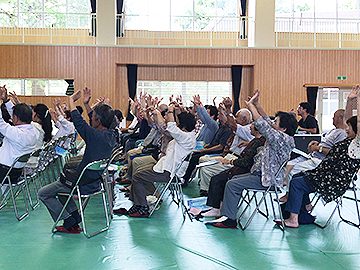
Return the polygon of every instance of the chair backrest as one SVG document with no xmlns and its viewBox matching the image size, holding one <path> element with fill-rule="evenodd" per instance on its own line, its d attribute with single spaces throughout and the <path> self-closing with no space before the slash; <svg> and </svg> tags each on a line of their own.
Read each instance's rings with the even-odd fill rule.
<svg viewBox="0 0 360 270">
<path fill-rule="evenodd" d="M 76 185 L 78 185 L 82 177 L 87 170 L 94 171 L 98 171 L 103 173 L 106 169 L 108 166 L 108 159 L 101 159 L 103 160 L 99 160 L 88 163 L 81 172 L 75 184 Z"/>
<path fill-rule="evenodd" d="M 192 156 L 193 152 L 190 152 L 187 156 L 183 158 L 183 160 L 179 163 L 175 169 L 175 176 L 179 177 L 183 177 L 184 176 L 189 164 L 189 162 Z"/>
<path fill-rule="evenodd" d="M 1 179 L 1 183 L 4 183 L 5 179 L 8 177 L 15 165 L 15 164 L 19 163 L 23 163 L 24 165 L 23 167 L 22 165 L 22 169 L 25 165 L 26 163 L 29 159 L 31 155 L 31 153 L 28 153 L 16 158 L 13 162 L 11 166 L 5 176 L 4 179 Z"/>
</svg>

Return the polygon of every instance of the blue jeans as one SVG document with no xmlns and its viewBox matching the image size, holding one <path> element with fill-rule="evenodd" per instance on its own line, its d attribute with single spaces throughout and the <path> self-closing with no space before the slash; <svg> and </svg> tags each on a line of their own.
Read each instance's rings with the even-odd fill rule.
<svg viewBox="0 0 360 270">
<path fill-rule="evenodd" d="M 288 198 L 288 200 L 286 204 L 286 211 L 291 212 L 289 213 L 299 214 L 300 210 L 304 210 L 305 206 L 310 203 L 309 194 L 315 192 L 315 191 L 314 187 L 309 184 L 306 180 L 306 176 L 304 175 L 295 175 L 290 183 Z"/>
</svg>

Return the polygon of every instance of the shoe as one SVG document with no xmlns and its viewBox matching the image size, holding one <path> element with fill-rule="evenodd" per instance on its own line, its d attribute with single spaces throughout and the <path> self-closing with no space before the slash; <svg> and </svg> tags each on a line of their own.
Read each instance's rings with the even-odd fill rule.
<svg viewBox="0 0 360 270">
<path fill-rule="evenodd" d="M 218 228 L 226 228 L 237 229 L 237 221 L 229 218 L 228 218 L 225 220 L 220 222 L 210 223 L 210 225 L 211 225 Z"/>
<path fill-rule="evenodd" d="M 129 179 L 125 178 L 119 179 L 121 178 L 117 178 L 115 181 L 120 184 L 123 185 L 127 185 L 131 184 L 131 181 Z"/>
<path fill-rule="evenodd" d="M 132 186 L 128 185 L 130 186 L 123 187 L 119 189 L 121 192 L 130 192 L 130 187 Z"/>
<path fill-rule="evenodd" d="M 113 212 L 114 214 L 119 215 L 126 215 L 130 214 L 127 212 L 129 211 L 124 208 L 120 208 L 118 209 L 114 209 Z"/>
<path fill-rule="evenodd" d="M 80 234 L 82 232 L 82 228 L 81 228 L 78 226 L 71 227 L 68 229 L 67 229 L 63 226 L 55 226 L 56 230 L 55 232 L 70 234 Z"/>
<path fill-rule="evenodd" d="M 138 210 L 137 212 L 136 212 L 129 214 L 130 217 L 141 218 L 148 218 L 150 214 L 149 213 L 149 212 L 140 213 Z"/>
<path fill-rule="evenodd" d="M 208 197 L 208 191 L 204 190 L 200 190 L 200 196 L 203 197 Z"/>
</svg>

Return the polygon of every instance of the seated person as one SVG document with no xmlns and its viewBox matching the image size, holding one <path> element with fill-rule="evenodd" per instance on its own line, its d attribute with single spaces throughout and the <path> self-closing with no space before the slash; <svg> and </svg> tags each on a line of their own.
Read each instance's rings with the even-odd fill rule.
<svg viewBox="0 0 360 270">
<path fill-rule="evenodd" d="M 277 112 L 274 124 L 263 110 L 259 102 L 259 92 L 257 91 L 251 99 L 246 103 L 254 118 L 254 124 L 259 133 L 266 138 L 265 144 L 256 159 L 250 173 L 236 176 L 229 180 L 226 184 L 221 212 L 222 218 L 211 225 L 216 227 L 225 228 L 236 228 L 237 224 L 236 217 L 238 203 L 242 195 L 242 191 L 246 188 L 252 188 L 261 190 L 265 190 L 272 185 L 279 187 L 283 185 L 283 180 L 284 172 L 282 171 L 278 174 L 279 170 L 288 159 L 295 145 L 293 136 L 297 128 L 297 121 L 291 114 L 284 112 Z"/>
<path fill-rule="evenodd" d="M 176 173 L 178 177 L 181 177 L 184 171 L 184 164 L 178 171 L 178 167 L 183 161 L 192 151 L 196 143 L 194 128 L 195 128 L 195 117 L 190 113 L 186 112 L 182 112 L 177 116 L 179 124 L 175 121 L 174 114 L 175 107 L 171 104 L 165 117 L 167 122 L 167 130 L 174 139 L 169 142 L 165 155 L 161 157 L 157 163 L 152 167 L 140 171 L 134 174 L 132 178 L 132 185 L 130 193 L 130 198 L 133 202 L 133 206 L 128 210 L 121 208 L 113 211 L 117 214 L 127 214 L 132 217 L 149 217 L 149 207 L 147 203 L 146 196 L 149 195 L 149 186 L 153 186 L 153 182 L 167 182 L 174 177 L 175 173 Z M 151 108 L 155 120 L 160 126 L 166 121 L 158 110 Z"/>
<path fill-rule="evenodd" d="M 299 173 L 316 168 L 320 163 L 326 156 L 334 145 L 339 142 L 344 140 L 347 136 L 346 131 L 347 125 L 344 120 L 345 113 L 345 109 L 339 109 L 334 113 L 333 120 L 333 125 L 336 127 L 327 133 L 321 138 L 321 142 L 314 141 L 310 142 L 309 147 L 310 157 L 308 158 L 301 156 L 292 160 L 287 163 L 285 177 L 285 182 L 289 187 L 289 182 L 293 176 Z M 286 202 L 287 198 L 287 195 L 285 195 L 279 199 L 282 202 Z"/>
<path fill-rule="evenodd" d="M 211 177 L 207 201 L 206 205 L 212 207 L 210 210 L 202 212 L 201 215 L 209 217 L 212 216 L 216 217 L 220 215 L 220 208 L 223 197 L 225 186 L 228 180 L 237 175 L 249 173 L 259 150 L 265 143 L 265 138 L 258 132 L 253 124 L 251 124 L 251 133 L 255 138 L 249 142 L 245 148 L 241 153 L 237 159 L 233 159 L 229 160 L 225 158 L 223 158 L 219 161 L 223 164 L 232 166 L 230 169 L 223 170 L 223 171 Z M 191 211 L 197 215 L 196 210 Z"/>
<path fill-rule="evenodd" d="M 330 151 L 320 164 L 316 168 L 294 176 L 290 184 L 288 199 L 285 210 L 291 214 L 285 221 L 285 226 L 293 228 L 298 228 L 302 220 L 310 221 L 314 221 L 315 217 L 311 216 L 306 210 L 310 204 L 309 193 L 317 192 L 324 201 L 328 203 L 336 199 L 344 194 L 348 188 L 353 175 L 359 170 L 360 164 L 360 160 L 348 153 L 350 144 L 360 136 L 360 118 L 353 116 L 347 120 L 348 127 L 346 131 L 348 138 L 334 145 Z M 358 85 L 349 95 L 356 96 L 359 101 L 360 93 L 360 88 Z M 360 102 L 358 102 L 358 111 L 360 111 Z"/>
<path fill-rule="evenodd" d="M 198 117 L 200 120 L 202 124 L 201 128 L 198 135 L 197 136 L 197 141 L 201 141 L 205 144 L 210 144 L 213 139 L 216 132 L 219 128 L 219 126 L 217 122 L 218 114 L 218 110 L 215 106 L 211 105 L 205 106 L 201 103 L 200 96 L 196 94 L 193 98 L 194 108 Z"/>
<path fill-rule="evenodd" d="M 213 139 L 209 145 L 205 145 L 204 149 L 194 151 L 194 152 L 190 160 L 189 165 L 183 178 L 184 180 L 184 186 L 187 186 L 189 180 L 201 157 L 205 155 L 212 154 L 221 154 L 227 144 L 228 139 L 233 133 L 231 129 L 227 124 L 227 117 L 222 113 L 219 117 L 219 121 L 220 123 L 219 128 L 216 132 Z M 201 101 L 199 100 L 194 102 L 196 103 Z"/>
<path fill-rule="evenodd" d="M 298 129 L 299 134 L 301 132 L 313 134 L 318 134 L 319 132 L 318 122 L 314 116 L 310 114 L 311 108 L 311 107 L 310 103 L 306 102 L 301 102 L 303 103 L 300 103 L 297 109 L 298 114 L 301 118 L 298 123 L 299 126 Z"/>
<path fill-rule="evenodd" d="M 57 194 L 62 192 L 69 193 L 77 182 L 78 177 L 87 164 L 99 160 L 109 158 L 113 149 L 116 145 L 116 136 L 115 131 L 110 129 L 114 123 L 114 112 L 111 107 L 105 104 L 100 104 L 95 107 L 92 114 L 91 126 L 89 126 L 81 116 L 74 103 L 81 97 L 81 92 L 79 91 L 69 97 L 71 115 L 76 130 L 86 143 L 85 152 L 80 163 L 76 168 L 72 168 L 65 166 L 59 180 L 41 188 L 38 193 L 39 198 L 45 205 L 49 211 L 53 220 L 56 221 L 60 213 L 67 198 L 59 197 Z M 59 232 L 70 233 L 80 233 L 82 229 L 77 225 L 82 221 L 75 203 L 72 198 L 60 218 L 64 220 L 63 226 L 58 226 L 57 229 Z M 86 171 L 80 181 L 80 187 L 83 192 L 93 192 L 99 188 L 99 180 L 101 176 L 101 172 L 97 171 Z"/>
<path fill-rule="evenodd" d="M 31 124 L 32 118 L 32 111 L 31 107 L 24 103 L 19 103 L 14 106 L 12 112 L 12 120 L 13 126 L 3 120 L 2 111 L 0 111 L 0 133 L 4 136 L 2 145 L 0 148 L 0 184 L 2 189 L 6 189 L 8 187 L 3 185 L 8 183 L 3 182 L 8 171 L 13 164 L 16 158 L 23 156 L 23 155 L 32 153 L 36 148 L 36 144 L 40 135 L 37 129 Z M 18 162 L 14 166 L 14 168 L 11 172 L 10 176 L 12 183 L 16 183 L 20 175 L 25 164 Z M 0 87 L 0 95 L 3 95 L 4 91 L 4 87 Z"/>
<path fill-rule="evenodd" d="M 230 114 L 227 114 L 227 123 L 235 133 L 233 137 L 232 136 L 232 141 L 228 141 L 229 144 L 224 148 L 222 155 L 226 160 L 230 161 L 235 159 L 240 156 L 242 152 L 245 148 L 244 144 L 245 145 L 251 141 L 254 137 L 251 132 L 250 123 L 252 119 L 251 112 L 247 109 L 240 109 L 236 114 L 235 120 Z M 200 180 L 200 196 L 207 196 L 207 192 L 209 188 L 210 178 L 215 175 L 224 170 L 229 169 L 231 165 L 219 162 L 220 163 L 213 164 L 209 166 L 200 167 L 198 171 L 199 176 Z M 200 163 L 212 160 L 219 160 L 223 158 L 220 156 L 208 156 L 206 155 L 201 157 L 199 161 Z M 220 112 L 225 114 L 225 107 Z"/>
</svg>

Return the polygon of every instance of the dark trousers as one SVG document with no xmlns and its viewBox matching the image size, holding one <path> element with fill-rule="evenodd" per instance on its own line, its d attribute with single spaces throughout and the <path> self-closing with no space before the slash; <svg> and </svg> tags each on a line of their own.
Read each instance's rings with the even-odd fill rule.
<svg viewBox="0 0 360 270">
<path fill-rule="evenodd" d="M 295 175 L 290 183 L 288 198 L 288 200 L 286 204 L 286 211 L 290 212 L 291 213 L 299 214 L 301 212 L 299 211 L 304 211 L 306 205 L 310 203 L 309 194 L 315 192 L 315 191 L 314 187 L 309 184 L 306 180 L 306 176 L 302 175 Z"/>
<path fill-rule="evenodd" d="M 10 173 L 10 179 L 12 184 L 17 183 L 22 173 L 22 168 L 13 168 Z M 1 164 L 0 165 L 0 184 L 9 184 L 7 180 L 3 183 L 4 179 L 10 168 L 11 167 Z"/>
<path fill-rule="evenodd" d="M 223 199 L 224 192 L 226 184 L 232 177 L 233 175 L 229 174 L 229 170 L 226 170 L 212 177 L 211 178 L 208 192 L 207 205 L 212 207 L 215 208 L 220 208 L 220 204 Z"/>
<path fill-rule="evenodd" d="M 197 152 L 193 153 L 188 165 L 185 175 L 183 176 L 184 182 L 184 184 L 187 184 L 191 176 L 193 171 L 196 167 L 196 166 L 199 162 L 200 157 L 205 155 L 205 153 L 195 153 Z"/>
</svg>

